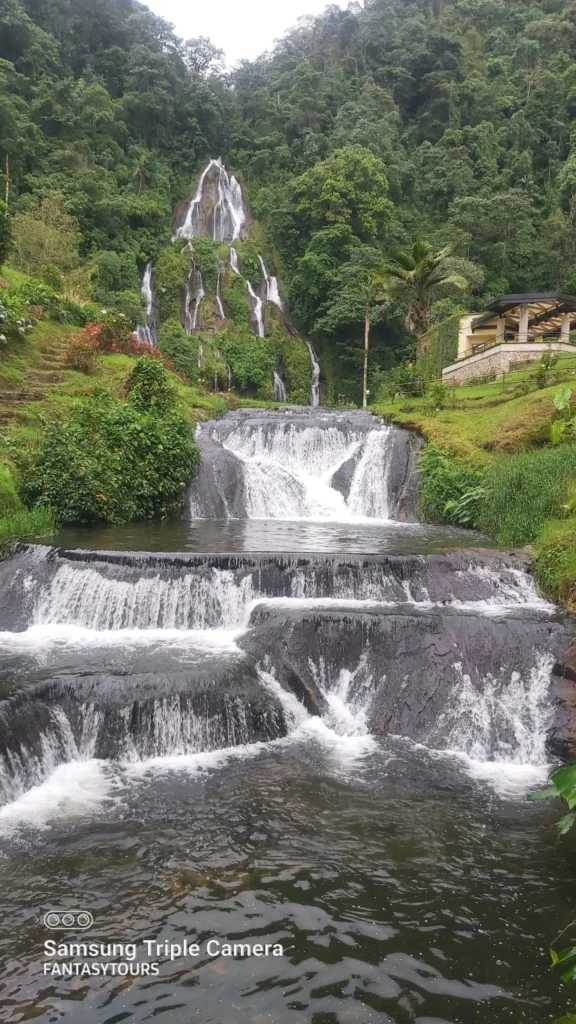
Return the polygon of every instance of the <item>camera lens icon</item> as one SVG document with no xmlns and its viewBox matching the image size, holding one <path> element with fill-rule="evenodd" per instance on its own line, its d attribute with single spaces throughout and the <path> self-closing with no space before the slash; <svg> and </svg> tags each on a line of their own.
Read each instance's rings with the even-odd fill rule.
<svg viewBox="0 0 576 1024">
<path fill-rule="evenodd" d="M 83 931 L 92 927 L 94 921 L 93 916 L 90 912 L 78 910 L 71 911 L 67 910 L 61 911 L 51 911 L 46 913 L 43 918 L 44 925 L 51 930 L 68 931 L 74 929 Z"/>
</svg>

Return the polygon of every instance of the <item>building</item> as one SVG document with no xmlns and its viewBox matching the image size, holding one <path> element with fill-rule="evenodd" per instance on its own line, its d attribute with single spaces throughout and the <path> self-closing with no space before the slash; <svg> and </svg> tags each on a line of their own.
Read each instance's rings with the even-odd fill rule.
<svg viewBox="0 0 576 1024">
<path fill-rule="evenodd" d="M 518 366 L 540 358 L 543 353 L 549 351 L 570 352 L 576 355 L 576 296 L 560 293 L 506 295 L 491 304 L 483 314 L 471 314 L 460 319 L 457 361 L 445 367 L 441 373 L 445 381 L 462 381 L 488 374 L 501 375 Z"/>
</svg>

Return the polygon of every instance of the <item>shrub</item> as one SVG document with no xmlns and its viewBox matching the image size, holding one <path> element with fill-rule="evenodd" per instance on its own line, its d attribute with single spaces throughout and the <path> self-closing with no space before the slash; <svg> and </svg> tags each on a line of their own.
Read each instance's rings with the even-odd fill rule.
<svg viewBox="0 0 576 1024">
<path fill-rule="evenodd" d="M 222 298 L 229 312 L 230 317 L 236 325 L 249 329 L 251 324 L 252 308 L 246 292 L 246 286 L 244 280 L 239 276 L 233 274 L 224 284 L 222 290 Z"/>
<path fill-rule="evenodd" d="M 88 375 L 94 374 L 98 368 L 100 360 L 99 352 L 92 339 L 85 333 L 77 335 L 71 339 L 66 351 L 65 358 L 66 364 L 77 371 L 82 372 Z"/>
<path fill-rule="evenodd" d="M 159 337 L 159 352 L 168 359 L 177 372 L 181 373 L 190 383 L 195 383 L 198 379 L 198 361 L 199 347 L 197 339 L 187 335 L 179 320 L 171 319 L 161 327 Z"/>
<path fill-rule="evenodd" d="M 271 397 L 272 379 L 274 364 L 274 356 L 265 339 L 259 337 L 247 332 L 240 331 L 230 336 L 223 342 L 222 346 L 232 370 L 233 376 L 243 390 L 249 390 L 261 392 L 263 397 Z"/>
<path fill-rule="evenodd" d="M 427 392 L 429 384 L 426 372 L 421 365 L 414 363 L 403 363 L 381 374 L 377 386 L 377 401 L 383 401 L 389 398 L 393 398 L 399 394 L 403 397 L 423 396 Z"/>
<path fill-rule="evenodd" d="M 177 399 L 177 390 L 166 370 L 159 361 L 144 356 L 140 358 L 128 376 L 125 383 L 125 390 L 129 401 L 133 407 L 142 413 L 156 413 L 160 415 L 165 415 L 175 410 Z"/>
<path fill-rule="evenodd" d="M 421 452 L 418 459 L 418 469 L 420 477 L 420 488 L 418 504 L 418 515 L 423 521 L 433 523 L 451 523 L 461 526 L 471 526 L 475 524 L 484 476 L 483 472 L 458 462 L 452 454 L 429 443 Z"/>
<path fill-rule="evenodd" d="M 562 507 L 566 503 L 571 487 L 576 479 L 576 445 L 566 444 L 556 447 L 497 458 L 488 472 L 485 484 L 486 490 L 479 522 L 480 528 L 495 538 L 500 544 L 526 544 L 533 540 L 547 519 L 565 517 L 567 509 Z"/>
<path fill-rule="evenodd" d="M 576 611 L 576 517 L 562 521 L 550 520 L 544 523 L 534 543 L 536 555 L 534 565 L 537 576 L 544 593 L 556 602 L 561 603 Z"/>
<path fill-rule="evenodd" d="M 7 338 L 20 339 L 32 330 L 37 318 L 33 316 L 27 304 L 17 293 L 3 293 L 0 299 L 0 336 L 5 344 Z"/>
<path fill-rule="evenodd" d="M 124 313 L 113 310 L 102 310 L 97 323 L 86 325 L 91 329 L 90 333 L 97 336 L 97 347 L 104 351 L 110 351 L 117 350 L 134 341 L 130 320 Z"/>
<path fill-rule="evenodd" d="M 191 427 L 184 418 L 173 412 L 167 415 L 140 412 L 132 402 L 120 402 L 103 389 L 97 389 L 91 399 L 80 402 L 66 422 L 51 422 L 44 427 L 40 448 L 23 459 L 22 494 L 27 503 L 52 507 L 58 523 L 89 523 L 98 521 L 121 523 L 139 519 L 164 518 L 180 510 L 184 491 L 192 472 L 199 462 L 199 451 L 192 441 Z"/>
<path fill-rule="evenodd" d="M 188 248 L 188 244 L 181 239 L 177 239 L 173 244 L 162 251 L 159 256 L 155 266 L 155 277 L 157 289 L 157 298 L 160 321 L 164 322 L 173 318 L 179 318 L 182 299 L 182 294 L 191 266 L 191 254 Z"/>
</svg>

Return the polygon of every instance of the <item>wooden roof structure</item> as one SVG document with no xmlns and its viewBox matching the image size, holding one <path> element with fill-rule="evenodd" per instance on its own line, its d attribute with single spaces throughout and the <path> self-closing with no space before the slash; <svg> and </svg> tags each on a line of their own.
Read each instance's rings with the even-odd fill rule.
<svg viewBox="0 0 576 1024">
<path fill-rule="evenodd" d="M 504 318 L 506 333 L 518 334 L 522 309 L 528 306 L 528 339 L 532 341 L 537 337 L 549 334 L 560 334 L 563 318 L 569 314 L 571 331 L 576 329 L 576 296 L 563 293 L 547 293 L 514 294 L 503 296 L 487 307 L 487 312 L 472 321 L 471 330 L 496 328 L 498 319 Z"/>
</svg>

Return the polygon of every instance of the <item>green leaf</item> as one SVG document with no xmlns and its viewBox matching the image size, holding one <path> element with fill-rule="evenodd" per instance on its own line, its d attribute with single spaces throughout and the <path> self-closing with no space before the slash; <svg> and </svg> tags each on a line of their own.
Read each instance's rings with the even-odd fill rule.
<svg viewBox="0 0 576 1024">
<path fill-rule="evenodd" d="M 569 407 L 572 394 L 571 388 L 561 388 L 556 393 L 554 397 L 554 404 L 557 410 L 562 411 Z"/>
<path fill-rule="evenodd" d="M 528 800 L 533 802 L 554 799 L 559 799 L 560 797 L 556 787 L 552 786 L 543 790 L 528 794 Z"/>
<path fill-rule="evenodd" d="M 569 960 L 576 959 L 576 947 L 569 947 L 562 950 L 559 953 L 552 949 L 550 951 L 553 966 L 568 962 Z"/>
<path fill-rule="evenodd" d="M 557 444 L 565 432 L 567 427 L 567 422 L 562 419 L 557 419 L 552 422 L 550 426 L 550 438 L 551 444 Z"/>
<path fill-rule="evenodd" d="M 576 812 L 571 812 L 560 819 L 556 824 L 556 828 L 559 836 L 566 834 L 573 826 L 576 821 Z"/>
</svg>

